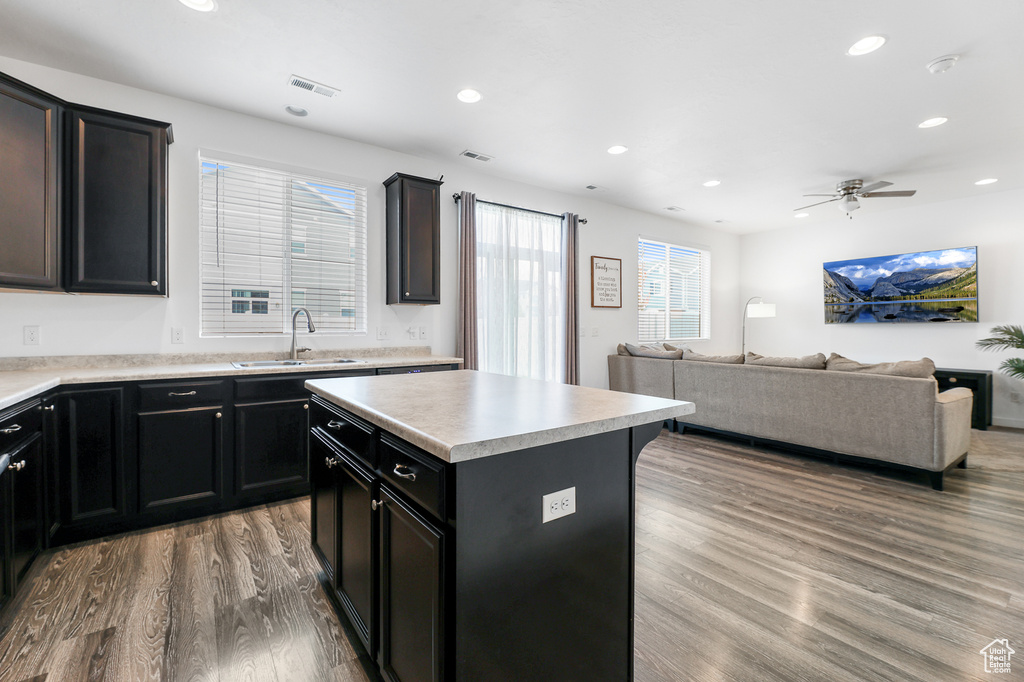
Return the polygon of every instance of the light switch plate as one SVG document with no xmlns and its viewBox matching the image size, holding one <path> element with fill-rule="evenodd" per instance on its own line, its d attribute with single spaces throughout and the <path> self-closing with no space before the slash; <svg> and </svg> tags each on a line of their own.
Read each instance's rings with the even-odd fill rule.
<svg viewBox="0 0 1024 682">
<path fill-rule="evenodd" d="M 385 327 L 376 327 L 376 336 L 377 340 L 386 340 L 390 339 L 390 335 L 389 328 Z"/>
<path fill-rule="evenodd" d="M 542 523 L 546 523 L 553 520 L 575 513 L 576 509 L 576 488 L 572 487 L 542 496 Z"/>
</svg>

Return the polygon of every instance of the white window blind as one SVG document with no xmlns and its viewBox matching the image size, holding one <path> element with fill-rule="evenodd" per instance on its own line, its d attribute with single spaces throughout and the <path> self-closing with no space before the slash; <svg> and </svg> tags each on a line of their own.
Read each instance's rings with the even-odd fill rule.
<svg viewBox="0 0 1024 682">
<path fill-rule="evenodd" d="M 202 335 L 213 336 L 291 333 L 291 314 L 297 306 L 309 309 L 318 333 L 366 333 L 366 189 L 359 186 L 271 168 L 200 157 L 200 183 Z"/>
<path fill-rule="evenodd" d="M 710 252 L 641 238 L 638 241 L 638 341 L 645 342 L 671 340 L 702 339 L 710 337 Z"/>
</svg>

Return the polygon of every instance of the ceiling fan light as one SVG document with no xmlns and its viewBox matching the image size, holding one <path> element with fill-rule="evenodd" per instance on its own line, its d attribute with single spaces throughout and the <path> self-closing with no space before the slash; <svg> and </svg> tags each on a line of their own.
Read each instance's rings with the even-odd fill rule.
<svg viewBox="0 0 1024 682">
<path fill-rule="evenodd" d="M 839 210 L 846 213 L 852 212 L 860 207 L 859 201 L 855 195 L 850 194 L 842 197 L 838 203 Z"/>
<path fill-rule="evenodd" d="M 857 42 L 848 49 L 847 54 L 851 56 L 862 56 L 870 53 L 878 49 L 884 45 L 887 39 L 883 36 L 879 35 L 874 35 L 863 38 Z"/>
<path fill-rule="evenodd" d="M 948 118 L 944 117 L 935 117 L 924 121 L 917 126 L 920 128 L 929 128 L 936 127 L 942 125 L 948 121 Z"/>
<path fill-rule="evenodd" d="M 182 4 L 191 9 L 202 12 L 209 12 L 216 11 L 218 7 L 216 0 L 179 0 Z"/>
</svg>

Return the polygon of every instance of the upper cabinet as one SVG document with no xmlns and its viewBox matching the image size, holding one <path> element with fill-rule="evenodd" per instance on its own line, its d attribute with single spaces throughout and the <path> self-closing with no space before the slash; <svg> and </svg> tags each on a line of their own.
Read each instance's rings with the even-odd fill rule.
<svg viewBox="0 0 1024 682">
<path fill-rule="evenodd" d="M 0 287 L 87 293 L 167 295 L 167 276 L 167 148 L 172 140 L 170 124 L 68 103 L 0 73 L 0 207 Z"/>
<path fill-rule="evenodd" d="M 396 173 L 384 182 L 386 189 L 387 292 L 387 304 L 412 304 L 427 305 L 440 303 L 440 181 Z"/>
<path fill-rule="evenodd" d="M 59 247 L 60 243 L 61 126 L 63 109 L 60 101 L 30 86 L 0 74 L 0 208 L 0 286 L 46 290 L 58 290 L 60 283 Z"/>
<path fill-rule="evenodd" d="M 73 107 L 68 110 L 68 154 L 70 161 L 68 202 L 67 291 L 79 292 L 166 295 L 166 192 L 168 124 L 92 109 Z"/>
</svg>

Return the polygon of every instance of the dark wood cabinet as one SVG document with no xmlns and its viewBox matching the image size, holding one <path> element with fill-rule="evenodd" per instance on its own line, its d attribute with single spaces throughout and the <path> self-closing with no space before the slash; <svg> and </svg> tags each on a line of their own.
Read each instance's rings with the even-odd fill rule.
<svg viewBox="0 0 1024 682">
<path fill-rule="evenodd" d="M 17 470 L 10 472 L 11 546 L 11 565 L 12 587 L 17 590 L 31 565 L 41 550 L 43 537 L 43 441 L 41 432 L 37 432 L 11 454 L 11 463 L 16 464 Z"/>
<path fill-rule="evenodd" d="M 167 295 L 166 249 L 166 201 L 167 147 L 169 143 L 169 124 L 96 109 L 72 106 L 67 113 L 69 172 L 68 176 L 67 291 L 79 292 Z"/>
<path fill-rule="evenodd" d="M 313 549 L 318 556 L 325 571 L 328 583 L 333 586 L 337 568 L 338 526 L 337 468 L 341 457 L 323 437 L 314 432 L 310 436 L 309 454 L 310 460 L 309 466 L 311 489 L 311 538 Z"/>
<path fill-rule="evenodd" d="M 443 182 L 399 173 L 395 173 L 384 182 L 386 189 L 386 229 L 387 273 L 386 296 L 387 304 L 440 304 L 440 187 Z"/>
<path fill-rule="evenodd" d="M 972 412 L 972 428 L 986 431 L 992 423 L 993 379 L 993 373 L 988 370 L 973 370 L 937 368 L 934 375 L 938 383 L 939 390 L 944 391 L 952 388 L 963 387 L 970 389 L 974 393 Z"/>
<path fill-rule="evenodd" d="M 339 601 L 371 658 L 376 654 L 378 637 L 377 594 L 378 559 L 377 546 L 377 496 L 378 481 L 374 473 L 360 462 L 342 453 L 337 470 L 338 522 L 338 556 L 335 577 L 335 587 Z"/>
<path fill-rule="evenodd" d="M 52 290 L 60 287 L 60 245 L 62 126 L 63 109 L 60 101 L 30 86 L 0 74 L 0 208 L 0 287 L 6 287 Z"/>
<path fill-rule="evenodd" d="M 59 431 L 54 470 L 60 472 L 60 526 L 55 539 L 56 543 L 80 540 L 97 535 L 89 530 L 127 519 L 129 512 L 127 485 L 128 479 L 126 400 L 126 385 L 75 390 L 65 393 L 55 402 Z"/>
<path fill-rule="evenodd" d="M 234 474 L 236 498 L 258 498 L 262 495 L 285 492 L 301 495 L 308 492 L 308 459 L 306 437 L 308 430 L 308 399 L 239 404 L 235 408 L 235 469 Z"/>
<path fill-rule="evenodd" d="M 158 511 L 164 514 L 177 510 L 208 507 L 214 509 L 222 502 L 224 474 L 224 448 L 223 405 L 169 411 L 140 413 L 138 417 L 139 448 L 138 453 L 139 485 L 139 513 L 146 514 Z"/>
<path fill-rule="evenodd" d="M 10 570 L 10 543 L 11 527 L 10 523 L 11 515 L 9 485 L 13 474 L 8 471 L 9 461 L 2 453 L 0 457 L 0 613 L 13 596 L 13 588 Z"/>
<path fill-rule="evenodd" d="M 443 669 L 445 636 L 444 619 L 444 532 L 384 484 L 380 488 L 380 641 L 378 663 L 387 682 L 442 682 L 445 678 Z"/>
</svg>

